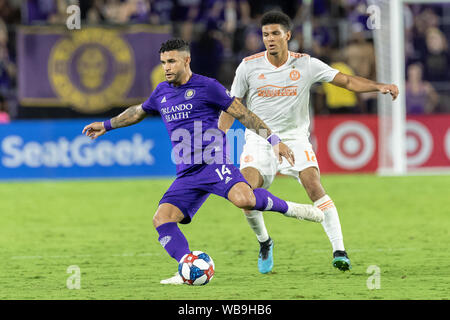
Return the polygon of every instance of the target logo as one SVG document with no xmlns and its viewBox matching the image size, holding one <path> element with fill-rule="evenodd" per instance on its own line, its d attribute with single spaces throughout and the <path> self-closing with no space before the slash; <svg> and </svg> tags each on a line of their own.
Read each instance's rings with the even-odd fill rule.
<svg viewBox="0 0 450 320">
<path fill-rule="evenodd" d="M 331 133 L 328 142 L 328 151 L 333 162 L 340 167 L 344 169 L 353 170 L 359 169 L 367 165 L 374 155 L 375 149 L 375 140 L 371 131 L 362 123 L 354 121 L 346 121 L 335 128 Z"/>
<path fill-rule="evenodd" d="M 406 141 L 407 163 L 408 166 L 419 166 L 425 163 L 429 158 L 432 152 L 433 148 L 433 139 L 427 127 L 417 121 L 409 120 L 406 124 Z"/>
</svg>

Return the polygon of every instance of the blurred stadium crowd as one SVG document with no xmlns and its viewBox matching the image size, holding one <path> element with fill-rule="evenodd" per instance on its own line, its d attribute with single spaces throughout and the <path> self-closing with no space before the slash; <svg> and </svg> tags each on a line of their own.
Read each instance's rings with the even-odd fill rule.
<svg viewBox="0 0 450 320">
<path fill-rule="evenodd" d="M 376 80 L 375 58 L 372 31 L 367 28 L 367 0 L 298 0 L 294 1 L 278 0 L 88 0 L 84 1 L 64 0 L 0 0 L 0 123 L 4 122 L 18 114 L 11 110 L 19 108 L 17 97 L 15 32 L 18 25 L 41 25 L 64 24 L 67 18 L 66 7 L 74 3 L 80 6 L 82 25 L 109 24 L 132 24 L 171 25 L 173 34 L 191 42 L 193 59 L 191 67 L 194 72 L 216 78 L 226 86 L 231 87 L 235 69 L 244 57 L 263 50 L 259 20 L 263 13 L 272 9 L 282 10 L 293 19 L 294 27 L 289 45 L 291 51 L 305 52 L 324 61 L 343 72 Z M 450 53 L 448 45 L 450 34 L 450 5 L 411 4 L 406 6 L 405 15 L 406 37 L 406 94 L 407 110 L 409 114 L 423 114 L 443 112 L 450 112 Z M 325 84 L 316 84 L 311 92 L 315 114 L 354 113 L 376 113 L 377 93 L 357 94 Z M 305 37 L 305 27 L 312 28 L 312 37 Z"/>
</svg>

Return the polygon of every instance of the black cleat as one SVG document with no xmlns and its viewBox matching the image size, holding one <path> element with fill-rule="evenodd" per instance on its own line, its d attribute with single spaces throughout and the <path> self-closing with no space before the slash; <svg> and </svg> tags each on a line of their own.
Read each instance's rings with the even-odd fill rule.
<svg viewBox="0 0 450 320">
<path fill-rule="evenodd" d="M 260 272 L 264 274 L 269 272 L 272 271 L 273 265 L 273 251 L 274 243 L 270 236 L 268 240 L 264 242 L 260 242 L 260 249 L 258 259 L 258 268 Z"/>
</svg>

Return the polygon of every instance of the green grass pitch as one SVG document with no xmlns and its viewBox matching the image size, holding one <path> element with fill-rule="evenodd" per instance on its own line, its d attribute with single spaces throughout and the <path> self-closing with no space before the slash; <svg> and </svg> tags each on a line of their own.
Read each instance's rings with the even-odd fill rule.
<svg viewBox="0 0 450 320">
<path fill-rule="evenodd" d="M 152 225 L 152 218 L 160 198 L 171 183 L 171 179 L 151 180 L 115 180 L 0 183 L 0 299 L 257 299 L 448 299 L 450 295 L 450 253 L 449 249 L 450 211 L 450 176 L 379 177 L 371 175 L 324 175 L 322 183 L 338 208 L 346 247 L 353 265 L 351 272 L 343 273 L 333 268 L 331 246 L 320 224 L 295 220 L 272 212 L 265 213 L 265 220 L 275 244 L 275 265 L 272 273 L 264 275 L 258 273 L 257 264 L 258 244 L 241 211 L 222 198 L 211 196 L 199 211 L 191 224 L 180 227 L 189 241 L 191 250 L 202 250 L 211 255 L 216 265 L 216 273 L 210 284 L 201 287 L 160 285 L 158 281 L 173 275 L 177 266 L 158 243 L 157 234 Z M 288 200 L 310 203 L 302 187 L 294 179 L 278 177 L 270 190 L 276 195 Z M 81 289 L 67 289 L 67 279 L 72 275 L 66 271 L 71 264 L 80 268 Z M 379 289 L 369 289 L 366 283 L 373 284 L 367 269 L 373 265 L 379 267 Z"/>
</svg>

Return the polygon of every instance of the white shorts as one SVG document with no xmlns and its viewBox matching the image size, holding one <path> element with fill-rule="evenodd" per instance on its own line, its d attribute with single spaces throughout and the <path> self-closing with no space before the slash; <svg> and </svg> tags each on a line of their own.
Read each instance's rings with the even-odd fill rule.
<svg viewBox="0 0 450 320">
<path fill-rule="evenodd" d="M 284 157 L 281 164 L 275 155 L 273 148 L 269 143 L 262 138 L 253 134 L 251 135 L 246 135 L 246 140 L 240 160 L 240 168 L 241 170 L 247 167 L 255 167 L 260 173 L 264 180 L 262 188 L 268 189 L 273 181 L 277 173 L 278 173 L 296 178 L 301 183 L 299 176 L 300 172 L 309 167 L 315 167 L 319 169 L 316 157 L 311 144 L 307 138 L 299 139 L 281 139 L 294 153 L 295 161 L 295 165 L 292 167 Z"/>
</svg>

